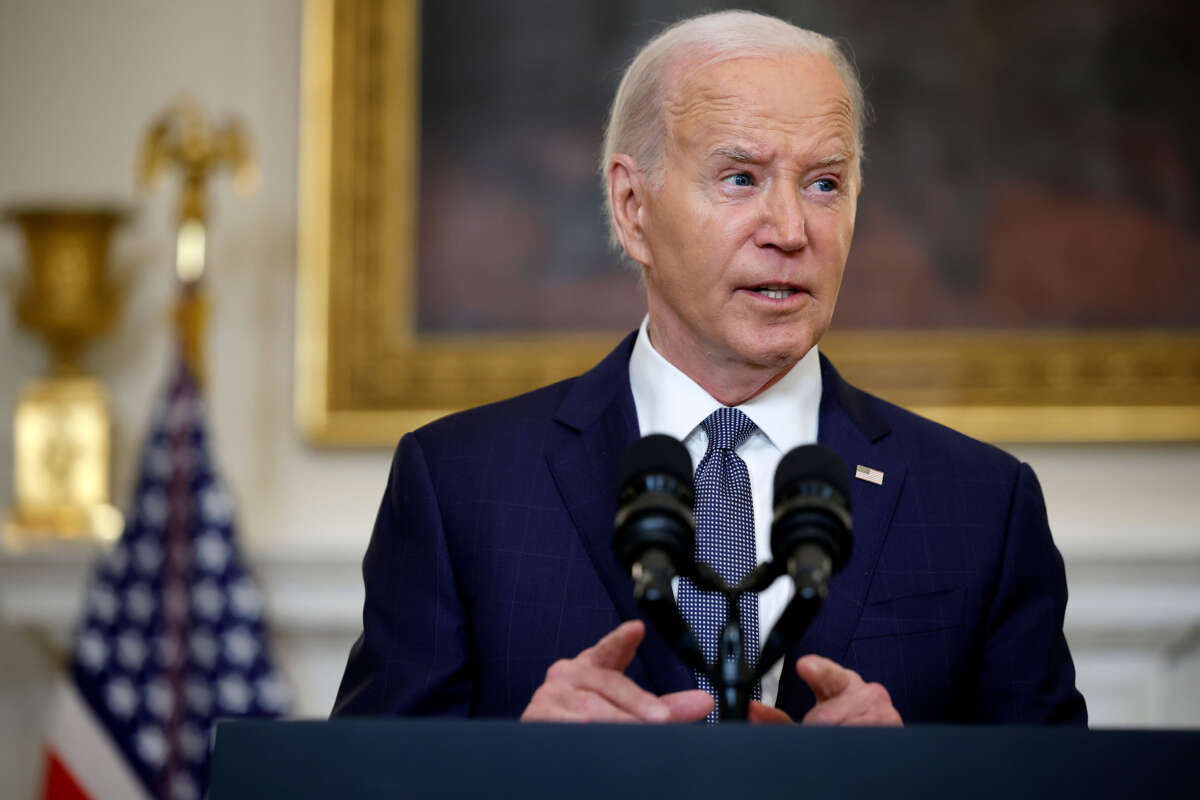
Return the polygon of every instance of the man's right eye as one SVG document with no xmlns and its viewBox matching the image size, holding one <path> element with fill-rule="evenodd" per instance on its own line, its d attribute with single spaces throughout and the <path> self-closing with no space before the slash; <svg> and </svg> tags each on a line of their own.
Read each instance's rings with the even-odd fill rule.
<svg viewBox="0 0 1200 800">
<path fill-rule="evenodd" d="M 741 172 L 725 177 L 724 181 L 738 187 L 749 187 L 754 185 L 754 179 L 748 172 Z"/>
</svg>

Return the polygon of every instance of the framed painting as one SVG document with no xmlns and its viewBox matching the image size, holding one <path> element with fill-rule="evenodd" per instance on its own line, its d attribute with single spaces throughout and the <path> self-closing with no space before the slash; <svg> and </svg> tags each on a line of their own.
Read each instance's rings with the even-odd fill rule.
<svg viewBox="0 0 1200 800">
<path fill-rule="evenodd" d="M 1164 3 L 1099 19 L 1074 13 L 1075 0 L 1032 15 L 1032 1 L 959 14 L 953 27 L 933 8 L 915 18 L 883 0 L 852 0 L 839 4 L 782 0 L 748 4 L 850 40 L 873 110 L 855 243 L 834 322 L 821 347 L 850 381 L 903 406 L 985 440 L 1001 442 L 1200 440 L 1200 118 L 1188 100 L 1197 65 L 1186 4 Z M 669 0 L 418 4 L 415 0 L 307 0 L 304 22 L 295 408 L 302 431 L 318 445 L 390 446 L 405 432 L 446 413 L 516 394 L 588 370 L 638 323 L 645 309 L 636 274 L 607 247 L 596 164 L 605 110 L 626 59 L 666 21 L 692 12 L 688 3 Z M 901 26 L 915 36 L 890 37 Z"/>
</svg>

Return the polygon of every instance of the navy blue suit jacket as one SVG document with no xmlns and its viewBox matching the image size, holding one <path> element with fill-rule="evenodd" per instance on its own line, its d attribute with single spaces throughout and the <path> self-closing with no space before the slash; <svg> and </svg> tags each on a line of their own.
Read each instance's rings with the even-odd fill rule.
<svg viewBox="0 0 1200 800">
<path fill-rule="evenodd" d="M 525 395 L 444 418 L 402 437 L 363 566 L 366 591 L 363 634 L 353 647 L 333 714 L 393 714 L 516 717 L 522 712 L 554 660 L 576 656 L 624 620 L 639 617 L 630 579 L 614 558 L 611 543 L 619 460 L 639 431 L 627 371 L 633 335 L 590 372 Z M 905 721 L 1087 722 L 1062 628 L 1066 597 L 1063 562 L 1051 539 L 1039 485 L 1030 467 L 999 451 L 854 389 L 822 358 L 823 393 L 819 413 L 819 441 L 841 455 L 851 471 L 859 464 L 884 472 L 882 485 L 851 479 L 854 546 L 849 564 L 833 579 L 825 606 L 785 664 L 776 704 L 799 720 L 815 701 L 792 667 L 799 655 L 816 652 L 885 685 Z M 651 629 L 626 674 L 658 694 L 696 687 L 692 674 Z"/>
</svg>

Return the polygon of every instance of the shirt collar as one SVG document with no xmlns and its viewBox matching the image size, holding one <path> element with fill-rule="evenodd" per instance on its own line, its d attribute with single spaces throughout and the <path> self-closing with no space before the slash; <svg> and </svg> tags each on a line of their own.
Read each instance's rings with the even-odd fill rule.
<svg viewBox="0 0 1200 800">
<path fill-rule="evenodd" d="M 630 382 L 638 418 L 640 434 L 664 433 L 684 441 L 707 416 L 721 406 L 719 402 L 656 351 L 648 337 L 648 314 L 643 320 L 631 354 L 629 365 Z M 777 383 L 739 407 L 782 454 L 798 446 L 815 442 L 822 385 L 818 351 L 816 345 Z"/>
</svg>

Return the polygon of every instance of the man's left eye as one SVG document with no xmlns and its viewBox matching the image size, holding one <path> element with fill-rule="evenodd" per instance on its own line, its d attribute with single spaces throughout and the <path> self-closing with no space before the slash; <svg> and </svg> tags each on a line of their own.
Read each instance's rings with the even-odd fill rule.
<svg viewBox="0 0 1200 800">
<path fill-rule="evenodd" d="M 826 193 L 836 191 L 837 187 L 836 181 L 827 178 L 825 179 L 820 179 L 814 184 L 819 191 Z"/>
</svg>

